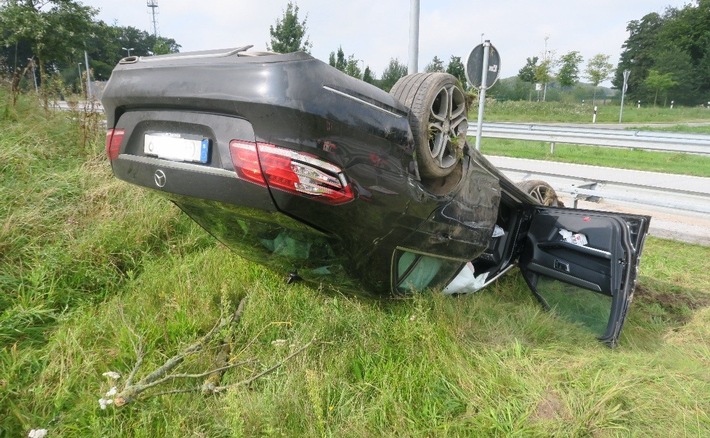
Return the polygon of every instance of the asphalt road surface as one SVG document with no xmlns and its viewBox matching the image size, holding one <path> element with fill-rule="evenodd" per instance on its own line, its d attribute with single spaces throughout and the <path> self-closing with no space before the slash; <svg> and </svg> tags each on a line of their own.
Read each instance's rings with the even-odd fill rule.
<svg viewBox="0 0 710 438">
<path fill-rule="evenodd" d="M 579 200 L 577 207 L 585 209 L 648 215 L 652 217 L 649 234 L 653 236 L 710 246 L 710 194 L 710 178 L 693 177 L 616 169 L 592 166 L 492 156 L 487 156 L 489 160 L 500 169 L 512 180 L 541 179 L 553 186 L 567 207 L 574 206 L 574 200 L 569 193 L 565 193 L 565 189 L 592 181 L 601 181 L 597 189 L 602 198 L 597 202 Z M 628 198 L 640 198 L 656 205 L 643 204 L 636 202 L 629 202 Z M 699 211 L 687 211 L 677 206 L 692 207 Z M 614 199 L 615 195 L 627 200 Z M 603 197 L 606 192 L 610 197 Z"/>
</svg>

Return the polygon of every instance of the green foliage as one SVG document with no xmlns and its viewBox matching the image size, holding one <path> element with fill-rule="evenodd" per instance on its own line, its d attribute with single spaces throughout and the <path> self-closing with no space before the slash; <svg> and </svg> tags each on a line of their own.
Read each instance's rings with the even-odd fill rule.
<svg viewBox="0 0 710 438">
<path fill-rule="evenodd" d="M 455 56 L 452 55 L 449 63 L 446 69 L 446 73 L 450 74 L 457 78 L 462 87 L 465 89 L 467 88 L 467 82 L 465 74 L 465 68 L 461 60 L 461 57 Z"/>
<path fill-rule="evenodd" d="M 345 71 L 347 64 L 342 46 L 340 46 L 337 52 L 337 55 L 332 59 L 335 59 L 334 64 L 331 65 L 341 71 Z"/>
<path fill-rule="evenodd" d="M 407 75 L 408 70 L 406 65 L 400 63 L 398 59 L 392 58 L 387 66 L 383 72 L 382 76 L 380 80 L 379 87 L 386 91 L 389 91 L 399 79 Z"/>
<path fill-rule="evenodd" d="M 329 65 L 353 77 L 359 78 L 363 78 L 363 73 L 359 66 L 360 60 L 355 58 L 354 54 L 351 54 L 346 60 L 344 52 L 341 45 L 337 52 L 331 52 L 329 56 Z M 374 80 L 370 71 L 370 76 L 369 78 L 371 84 Z"/>
<path fill-rule="evenodd" d="M 427 72 L 444 72 L 445 70 L 443 61 L 436 56 L 435 55 L 431 62 L 426 66 L 424 71 Z"/>
<path fill-rule="evenodd" d="M 665 92 L 672 87 L 677 84 L 673 77 L 672 73 L 668 73 L 662 74 L 655 69 L 651 69 L 648 76 L 644 82 L 644 83 L 650 90 L 655 90 L 654 101 L 654 106 L 656 105 L 659 92 Z"/>
<path fill-rule="evenodd" d="M 363 81 L 368 83 L 373 84 L 375 83 L 375 79 L 373 74 L 369 66 L 366 66 L 365 70 L 363 74 Z"/>
<path fill-rule="evenodd" d="M 579 52 L 575 51 L 572 51 L 560 57 L 560 68 L 557 75 L 557 80 L 562 87 L 570 87 L 576 84 L 579 80 L 579 65 L 583 59 Z"/>
<path fill-rule="evenodd" d="M 598 54 L 588 60 L 585 71 L 586 77 L 595 88 L 595 92 L 593 98 L 593 104 L 596 103 L 596 87 L 602 82 L 610 78 L 610 76 L 613 70 L 613 66 L 609 61 L 610 55 Z"/>
<path fill-rule="evenodd" d="M 610 55 L 598 54 L 590 58 L 585 69 L 586 77 L 595 87 L 605 80 L 609 79 L 610 75 L 613 70 L 613 66 L 609 61 Z"/>
<path fill-rule="evenodd" d="M 354 58 L 354 55 L 350 55 L 348 58 L 347 64 L 345 68 L 345 73 L 353 77 L 358 78 L 362 78 L 362 72 L 359 67 L 360 60 Z"/>
<path fill-rule="evenodd" d="M 518 77 L 521 81 L 530 83 L 532 84 L 535 80 L 537 65 L 539 59 L 537 56 L 530 58 L 526 58 L 526 65 L 519 70 Z"/>
<path fill-rule="evenodd" d="M 512 77 L 500 79 L 491 89 L 487 91 L 487 97 L 493 98 L 500 101 L 516 100 L 531 100 L 532 98 L 533 89 L 530 84 L 521 80 L 517 77 Z"/>
<path fill-rule="evenodd" d="M 547 84 L 551 81 L 552 77 L 552 59 L 544 59 L 535 67 L 534 76 L 535 82 L 543 84 Z"/>
<path fill-rule="evenodd" d="M 0 434 L 4 437 L 27 436 L 30 429 L 47 428 L 50 436 L 76 437 L 295 436 L 617 436 L 707 436 L 710 432 L 710 380 L 707 370 L 710 306 L 710 248 L 648 238 L 637 289 L 620 345 L 614 352 L 599 344 L 586 328 L 541 310 L 518 273 L 508 274 L 479 293 L 455 298 L 428 292 L 405 300 L 381 301 L 322 291 L 303 284 L 286 285 L 281 276 L 241 259 L 217 243 L 171 204 L 151 192 L 115 180 L 103 156 L 103 139 L 96 133 L 88 148 L 81 148 L 80 114 L 44 113 L 32 98 L 21 96 L 16 108 L 0 113 L 0 314 Z M 236 388 L 219 395 L 177 394 L 161 396 L 121 408 L 100 409 L 97 402 L 113 385 L 102 373 L 117 370 L 123 383 L 136 360 L 135 343 L 145 346 L 139 377 L 208 331 L 219 318 L 224 301 L 236 304 L 245 294 L 251 298 L 233 336 L 233 358 L 254 360 L 223 375 L 226 385 L 265 369 L 315 337 L 316 343 L 303 354 L 246 388 Z M 209 367 L 216 350 L 209 348 L 188 357 L 179 370 L 193 374 Z M 179 379 L 164 389 L 185 389 L 190 383 Z M 0 104 L 8 102 L 4 90 L 0 90 Z"/>
<path fill-rule="evenodd" d="M 83 6 L 79 2 L 68 0 L 54 0 L 45 2 L 28 1 L 24 2 L 4 2 L 0 9 L 0 46 L 11 47 L 18 47 L 21 42 L 29 47 L 33 56 L 37 58 L 39 70 L 40 83 L 42 87 L 49 67 L 54 71 L 55 63 L 67 63 L 72 57 L 72 53 L 89 38 L 92 20 L 97 11 L 92 8 Z M 25 65 L 24 59 L 20 65 Z M 5 50 L 6 56 L 9 51 Z"/>
<path fill-rule="evenodd" d="M 289 1 L 281 19 L 277 19 L 275 26 L 270 26 L 271 43 L 267 46 L 268 50 L 280 53 L 290 53 L 300 51 L 309 52 L 312 45 L 306 36 L 307 26 L 307 16 L 303 21 L 299 21 L 298 13 L 299 9 L 298 5 Z"/>
<path fill-rule="evenodd" d="M 20 79 L 17 75 L 28 66 L 28 58 L 34 59 L 39 71 L 39 81 L 41 85 L 47 78 L 47 72 L 60 70 L 65 81 L 71 84 L 74 92 L 80 92 L 77 64 L 84 64 L 84 50 L 88 53 L 93 79 L 107 80 L 119 59 L 127 54 L 123 48 L 131 48 L 132 55 L 144 56 L 152 54 L 173 53 L 179 51 L 180 45 L 170 38 L 158 37 L 132 27 L 122 27 L 108 25 L 101 21 L 93 21 L 97 11 L 92 8 L 82 6 L 80 2 L 68 0 L 56 0 L 47 2 L 4 2 L 0 9 L 0 68 L 6 68 L 7 73 L 14 74 L 16 86 L 20 86 Z"/>
<path fill-rule="evenodd" d="M 94 71 L 94 77 L 99 80 L 108 80 L 113 69 L 119 60 L 129 54 L 126 49 L 130 49 L 131 56 L 144 56 L 177 53 L 181 46 L 172 39 L 154 35 L 131 26 L 124 27 L 120 26 L 109 26 L 102 22 L 94 23 L 94 30 L 91 38 L 87 44 L 91 67 Z"/>
<path fill-rule="evenodd" d="M 615 87 L 621 87 L 623 80 L 622 72 L 627 69 L 631 71 L 628 93 L 631 99 L 649 101 L 658 91 L 648 87 L 645 81 L 651 70 L 672 74 L 677 83 L 668 89 L 668 94 L 678 103 L 689 105 L 707 102 L 710 98 L 710 46 L 708 42 L 710 35 L 710 0 L 698 0 L 689 3 L 680 8 L 668 7 L 663 15 L 651 13 L 628 23 L 629 36 L 624 45 L 614 82 Z"/>
</svg>

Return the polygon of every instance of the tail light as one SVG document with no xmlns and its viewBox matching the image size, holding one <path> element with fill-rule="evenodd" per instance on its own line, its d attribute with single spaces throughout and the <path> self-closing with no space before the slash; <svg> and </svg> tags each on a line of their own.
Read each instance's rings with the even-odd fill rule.
<svg viewBox="0 0 710 438">
<path fill-rule="evenodd" d="M 270 144 L 231 140 L 230 145 L 230 151 L 233 164 L 239 177 L 250 182 L 335 205 L 341 204 L 351 201 L 355 196 L 341 169 L 327 162 L 308 154 L 278 147 Z"/>
<path fill-rule="evenodd" d="M 117 158 L 119 154 L 121 144 L 123 140 L 125 134 L 125 130 L 121 129 L 108 129 L 106 136 L 106 153 L 108 157 L 111 161 Z"/>
</svg>

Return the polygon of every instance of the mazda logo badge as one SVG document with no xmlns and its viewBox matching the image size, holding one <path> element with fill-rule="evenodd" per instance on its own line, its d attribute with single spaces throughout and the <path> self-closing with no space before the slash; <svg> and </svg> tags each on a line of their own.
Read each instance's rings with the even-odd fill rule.
<svg viewBox="0 0 710 438">
<path fill-rule="evenodd" d="M 160 169 L 155 172 L 154 177 L 154 181 L 157 186 L 161 188 L 165 187 L 166 181 L 166 177 L 165 173 L 161 170 Z"/>
</svg>

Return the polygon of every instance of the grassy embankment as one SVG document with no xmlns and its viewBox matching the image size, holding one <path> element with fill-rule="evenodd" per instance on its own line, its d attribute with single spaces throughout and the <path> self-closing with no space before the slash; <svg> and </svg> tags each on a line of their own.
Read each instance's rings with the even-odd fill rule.
<svg viewBox="0 0 710 438">
<path fill-rule="evenodd" d="M 281 277 L 230 253 L 169 204 L 152 193 L 115 180 L 102 153 L 102 133 L 88 128 L 91 142 L 83 148 L 79 122 L 68 114 L 46 114 L 24 98 L 16 110 L 0 107 L 0 438 L 26 436 L 31 428 L 47 428 L 51 437 L 120 436 L 166 437 L 299 436 L 705 436 L 710 435 L 710 248 L 649 238 L 641 267 L 640 283 L 619 347 L 612 351 L 598 343 L 586 329 L 540 310 L 517 273 L 512 273 L 479 294 L 454 299 L 428 293 L 408 300 L 377 301 L 317 290 L 302 284 L 287 286 Z M 137 359 L 134 348 L 139 336 L 146 352 L 139 378 L 206 332 L 219 317 L 221 308 L 232 309 L 243 295 L 250 298 L 240 323 L 231 332 L 234 359 L 254 361 L 225 373 L 224 383 L 239 381 L 274 364 L 311 339 L 317 340 L 309 349 L 247 388 L 238 387 L 221 395 L 180 394 L 155 397 L 120 408 L 100 409 L 97 401 L 112 385 L 102 372 L 121 371 L 121 385 Z M 180 371 L 193 373 L 209 368 L 215 347 L 189 356 Z M 201 384 L 180 380 L 164 385 L 166 390 Z"/>
<path fill-rule="evenodd" d="M 603 166 L 710 177 L 710 157 L 686 154 L 656 152 L 634 149 L 591 147 L 583 145 L 573 145 L 555 144 L 554 153 L 550 153 L 550 145 L 545 142 L 533 142 L 502 139 L 483 139 L 481 149 L 485 154 Z M 494 102 L 486 107 L 485 120 L 490 122 L 575 123 L 591 123 L 593 107 L 589 104 L 583 105 L 556 103 L 516 102 Z M 710 108 L 659 108 L 647 107 L 639 109 L 627 107 L 624 112 L 624 123 L 631 129 L 675 131 L 689 133 L 710 134 Z M 597 123 L 618 123 L 619 107 L 608 106 L 599 106 Z M 644 125 L 657 123 L 671 125 L 662 128 Z M 709 123 L 702 126 L 689 126 L 688 123 Z M 470 119 L 475 120 L 476 114 L 472 113 Z"/>
</svg>

